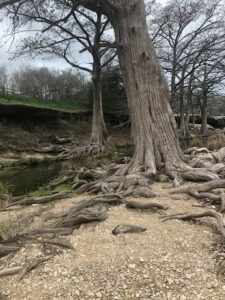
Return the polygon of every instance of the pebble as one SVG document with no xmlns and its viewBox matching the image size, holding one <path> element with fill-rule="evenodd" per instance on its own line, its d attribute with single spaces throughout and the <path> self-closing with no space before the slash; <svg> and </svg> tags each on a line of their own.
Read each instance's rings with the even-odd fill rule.
<svg viewBox="0 0 225 300">
<path fill-rule="evenodd" d="M 96 295 L 98 298 L 102 298 L 102 293 L 101 292 L 97 292 Z"/>
</svg>

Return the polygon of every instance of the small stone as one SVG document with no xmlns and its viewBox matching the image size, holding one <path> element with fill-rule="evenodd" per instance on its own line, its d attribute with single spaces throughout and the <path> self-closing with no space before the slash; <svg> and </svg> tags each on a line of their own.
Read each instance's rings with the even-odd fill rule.
<svg viewBox="0 0 225 300">
<path fill-rule="evenodd" d="M 174 283 L 173 279 L 169 278 L 167 280 L 169 285 L 172 285 Z"/>
<path fill-rule="evenodd" d="M 135 296 L 137 297 L 135 298 L 140 298 L 140 294 L 138 293 L 137 292 Z"/>
<path fill-rule="evenodd" d="M 128 267 L 132 269 L 133 269 L 137 266 L 134 264 L 129 264 Z"/>
<path fill-rule="evenodd" d="M 186 279 L 190 280 L 192 278 L 192 274 L 186 273 L 188 274 L 185 274 Z"/>
<path fill-rule="evenodd" d="M 102 293 L 101 292 L 97 292 L 96 295 L 98 298 L 102 298 Z"/>
</svg>

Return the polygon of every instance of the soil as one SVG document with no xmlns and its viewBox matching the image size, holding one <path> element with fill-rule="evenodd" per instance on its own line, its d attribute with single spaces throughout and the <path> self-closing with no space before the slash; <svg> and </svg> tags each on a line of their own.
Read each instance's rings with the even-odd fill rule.
<svg viewBox="0 0 225 300">
<path fill-rule="evenodd" d="M 209 299 L 216 300 L 225 299 L 225 276 L 222 269 L 225 257 L 220 244 L 220 237 L 215 231 L 214 220 L 207 218 L 192 223 L 175 220 L 164 222 L 160 221 L 160 214 L 165 212 L 155 212 L 127 209 L 124 205 L 109 208 L 109 218 L 101 223 L 93 223 L 83 225 L 71 235 L 65 238 L 74 246 L 74 250 L 67 250 L 57 249 L 54 258 L 38 267 L 26 275 L 22 281 L 17 281 L 18 275 L 0 278 L 0 292 L 6 299 L 19 300 L 65 300 L 83 299 L 94 300 L 98 299 L 109 300 L 129 300 L 133 299 L 152 300 L 172 299 L 177 300 Z M 50 225 L 53 214 L 59 216 L 66 212 L 77 201 L 90 198 L 89 194 L 69 199 L 62 200 L 50 205 L 36 205 L 11 212 L 0 212 L 1 228 L 11 224 L 14 231 L 22 227 L 26 222 L 27 229 Z M 202 212 L 204 208 L 192 206 L 198 204 L 197 200 L 183 196 L 176 196 L 168 195 L 165 188 L 169 183 L 153 183 L 152 188 L 158 197 L 146 201 L 154 201 L 169 207 L 165 214 L 172 214 L 180 212 Z M 29 259 L 51 253 L 53 248 L 27 241 L 15 255 L 0 259 L 0 269 L 2 268 L 24 264 Z M 146 227 L 147 231 L 140 233 L 123 234 L 115 236 L 111 233 L 115 226 L 126 223 Z M 217 274 L 220 267 L 220 276 Z"/>
</svg>

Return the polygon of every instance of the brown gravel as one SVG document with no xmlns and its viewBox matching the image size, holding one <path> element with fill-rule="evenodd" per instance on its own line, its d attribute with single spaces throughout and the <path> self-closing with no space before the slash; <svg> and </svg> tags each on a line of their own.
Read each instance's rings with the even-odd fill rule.
<svg viewBox="0 0 225 300">
<path fill-rule="evenodd" d="M 68 300 L 83 299 L 94 300 L 98 299 L 109 300 L 129 300 L 133 299 L 150 300 L 161 300 L 165 299 L 180 300 L 210 299 L 215 300 L 225 300 L 225 282 L 222 277 L 217 277 L 218 265 L 218 258 L 222 263 L 225 254 L 219 252 L 215 254 L 214 245 L 220 239 L 208 224 L 213 221 L 207 218 L 193 223 L 171 220 L 164 223 L 159 219 L 159 213 L 152 213 L 148 211 L 129 210 L 122 206 L 109 208 L 109 218 L 104 222 L 83 225 L 68 238 L 76 250 L 66 250 L 58 249 L 57 255 L 51 260 L 29 273 L 22 281 L 18 282 L 17 275 L 0 279 L 0 294 L 5 295 L 6 299 L 19 300 Z M 192 204 L 197 204 L 196 200 L 179 197 L 175 200 L 168 196 L 162 196 L 167 191 L 161 187 L 167 184 L 153 184 L 153 191 L 160 195 L 153 200 L 170 207 L 167 213 L 202 211 L 202 208 L 193 207 Z M 31 258 L 42 255 L 50 250 L 39 244 L 28 243 L 12 258 L 5 258 L 0 261 L 0 268 L 5 267 L 7 261 L 9 266 L 21 264 Z M 121 235 L 115 236 L 110 233 L 117 224 L 126 223 L 147 227 L 147 231 L 142 233 Z M 46 215 L 42 214 L 42 221 L 47 219 L 47 214 L 60 213 L 67 210 L 73 203 L 90 196 L 84 196 L 60 201 L 47 210 Z M 25 214 L 40 210 L 38 205 L 31 208 L 24 208 L 22 212 L 17 212 L 17 219 L 19 214 Z M 36 214 L 33 219 L 34 223 L 41 223 L 40 215 Z M 0 213 L 1 219 L 7 218 L 7 213 Z M 10 221 L 14 220 L 13 214 Z"/>
</svg>

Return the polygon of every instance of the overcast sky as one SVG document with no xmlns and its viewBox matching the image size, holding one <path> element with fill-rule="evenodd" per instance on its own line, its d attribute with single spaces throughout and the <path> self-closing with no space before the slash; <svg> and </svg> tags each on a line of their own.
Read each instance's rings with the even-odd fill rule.
<svg viewBox="0 0 225 300">
<path fill-rule="evenodd" d="M 39 58 L 33 59 L 29 57 L 22 57 L 18 59 L 12 59 L 12 54 L 17 44 L 17 40 L 26 36 L 26 33 L 21 33 L 12 41 L 9 35 L 9 25 L 7 25 L 7 21 L 5 21 L 0 23 L 0 66 L 6 66 L 9 71 L 18 70 L 21 66 L 26 65 L 44 66 L 55 69 L 60 69 L 62 70 L 70 67 L 64 60 L 58 59 L 52 59 L 54 58 L 49 59 L 43 58 L 44 59 Z M 87 54 L 79 55 L 79 46 L 75 51 L 75 56 L 79 58 L 79 63 L 85 66 L 91 62 Z M 161 2 L 163 4 L 167 2 L 167 0 L 160 0 L 157 2 Z"/>
</svg>

